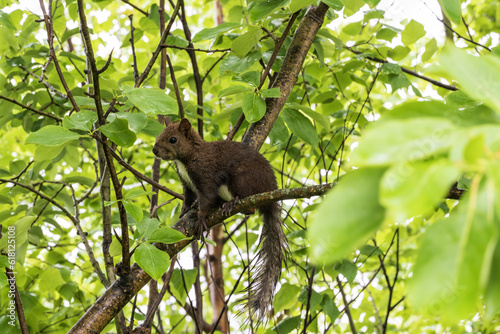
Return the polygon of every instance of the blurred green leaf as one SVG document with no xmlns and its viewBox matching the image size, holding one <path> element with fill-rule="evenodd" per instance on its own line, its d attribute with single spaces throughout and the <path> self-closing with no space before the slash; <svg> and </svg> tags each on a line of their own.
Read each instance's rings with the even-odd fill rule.
<svg viewBox="0 0 500 334">
<path fill-rule="evenodd" d="M 379 166 L 392 164 L 402 162 L 408 162 L 421 160 L 446 151 L 452 144 L 454 140 L 454 132 L 455 128 L 451 122 L 445 119 L 423 117 L 409 120 L 394 120 L 382 121 L 367 129 L 358 148 L 353 151 L 351 159 L 351 164 L 355 166 Z"/>
<path fill-rule="evenodd" d="M 314 222 L 309 228 L 308 233 L 311 246 L 310 251 L 311 259 L 316 263 L 333 263 L 345 257 L 380 228 L 385 216 L 385 210 L 379 202 L 379 185 L 386 168 L 364 168 L 347 173 L 338 184 L 331 190 L 323 201 L 316 214 Z"/>
<path fill-rule="evenodd" d="M 449 45 L 444 48 L 439 57 L 440 67 L 454 79 L 458 81 L 461 86 L 466 93 L 477 100 L 483 102 L 498 113 L 500 113 L 500 97 L 498 94 L 498 78 L 496 75 L 500 70 L 500 58 L 490 55 L 485 55 L 478 57 L 469 54 L 464 50 Z"/>
</svg>

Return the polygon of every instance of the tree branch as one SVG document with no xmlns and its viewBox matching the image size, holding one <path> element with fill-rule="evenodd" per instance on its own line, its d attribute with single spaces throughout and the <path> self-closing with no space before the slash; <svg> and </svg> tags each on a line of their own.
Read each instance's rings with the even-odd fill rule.
<svg viewBox="0 0 500 334">
<path fill-rule="evenodd" d="M 57 122 L 59 123 L 62 122 L 62 119 L 55 115 L 50 114 L 33 108 L 31 106 L 25 105 L 15 100 L 2 95 L 0 95 L 0 99 L 2 99 L 17 105 L 23 108 L 31 111 L 40 115 L 48 117 L 53 119 Z"/>
<path fill-rule="evenodd" d="M 302 20 L 296 31 L 279 72 L 275 80 L 272 84 L 272 88 L 276 87 L 280 89 L 280 98 L 266 98 L 266 112 L 263 118 L 257 122 L 252 124 L 245 135 L 243 141 L 252 147 L 258 149 L 262 146 L 296 82 L 304 61 L 315 37 L 323 22 L 326 13 L 329 7 L 325 3 L 321 3 L 317 6 L 311 6 Z"/>
</svg>

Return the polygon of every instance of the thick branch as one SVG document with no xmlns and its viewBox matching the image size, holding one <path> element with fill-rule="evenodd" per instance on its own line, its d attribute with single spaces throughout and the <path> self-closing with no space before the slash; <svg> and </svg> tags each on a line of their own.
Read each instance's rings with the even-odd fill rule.
<svg viewBox="0 0 500 334">
<path fill-rule="evenodd" d="M 112 284 L 110 288 L 97 300 L 79 320 L 68 333 L 99 333 L 116 315 L 128 302 L 137 293 L 151 280 L 151 277 L 146 273 L 135 263 L 130 269 L 129 274 L 120 278 Z M 287 199 L 293 199 L 323 195 L 335 185 L 333 183 L 308 187 L 288 189 L 280 189 L 272 192 L 250 196 L 237 202 L 231 215 L 233 215 L 239 212 L 244 212 L 251 208 L 275 201 Z M 180 219 L 173 227 L 184 234 L 188 237 L 194 236 L 197 230 L 197 212 L 191 210 Z M 194 240 L 191 239 L 168 245 L 164 244 L 156 244 L 158 248 L 166 252 L 172 257 Z M 207 223 L 208 229 L 220 223 L 229 216 L 223 215 L 220 209 L 209 216 Z"/>
<path fill-rule="evenodd" d="M 299 26 L 296 31 L 291 44 L 286 55 L 277 77 L 272 86 L 280 89 L 280 98 L 266 98 L 267 109 L 263 118 L 257 122 L 251 125 L 248 131 L 244 136 L 243 141 L 256 149 L 260 148 L 264 142 L 293 88 L 296 82 L 304 61 L 312 44 L 315 37 L 323 22 L 324 17 L 329 7 L 322 2 L 320 5 L 311 7 L 303 18 Z"/>
</svg>

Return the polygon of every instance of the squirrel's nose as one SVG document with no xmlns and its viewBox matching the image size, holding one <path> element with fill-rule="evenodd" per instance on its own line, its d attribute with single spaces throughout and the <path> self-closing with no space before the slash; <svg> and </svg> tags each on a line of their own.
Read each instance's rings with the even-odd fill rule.
<svg viewBox="0 0 500 334">
<path fill-rule="evenodd" d="M 155 145 L 153 148 L 153 152 L 156 156 L 158 153 L 158 149 Z"/>
</svg>

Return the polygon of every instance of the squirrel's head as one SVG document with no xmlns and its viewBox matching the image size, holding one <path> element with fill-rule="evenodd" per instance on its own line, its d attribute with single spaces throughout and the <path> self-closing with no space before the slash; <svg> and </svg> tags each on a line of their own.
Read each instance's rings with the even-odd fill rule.
<svg viewBox="0 0 500 334">
<path fill-rule="evenodd" d="M 166 117 L 165 122 L 166 127 L 157 138 L 152 152 L 159 158 L 163 160 L 183 160 L 191 154 L 196 142 L 199 137 L 192 127 L 190 122 L 184 118 L 180 122 L 172 123 L 168 117 Z"/>
</svg>

